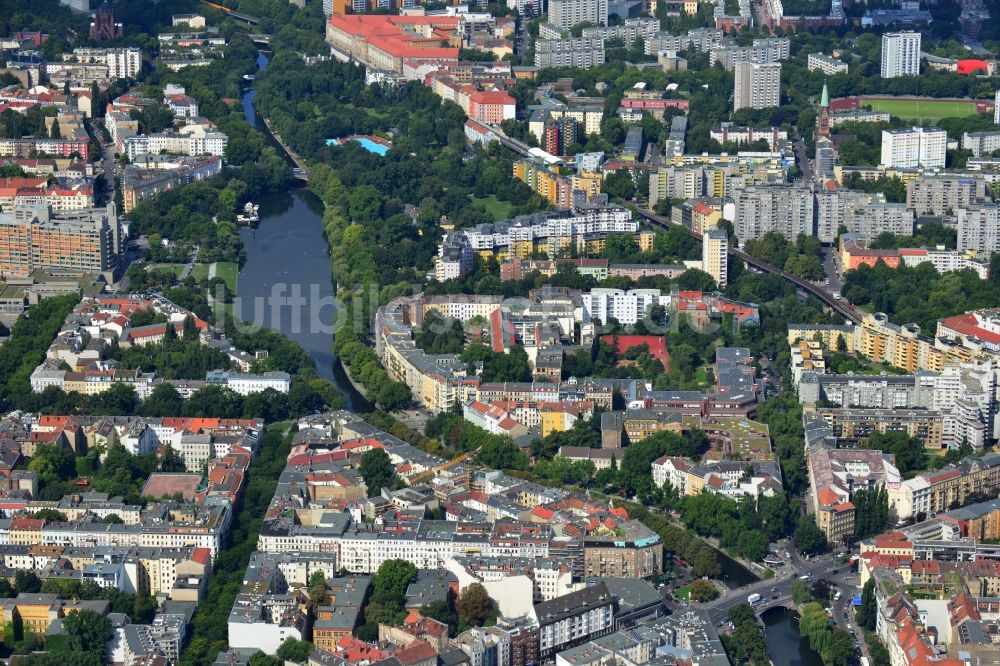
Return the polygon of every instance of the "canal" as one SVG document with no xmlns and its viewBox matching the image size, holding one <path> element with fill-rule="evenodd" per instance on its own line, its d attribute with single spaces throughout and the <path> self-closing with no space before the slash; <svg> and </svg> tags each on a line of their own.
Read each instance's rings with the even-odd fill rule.
<svg viewBox="0 0 1000 666">
<path fill-rule="evenodd" d="M 729 588 L 735 589 L 761 580 L 740 563 L 730 557 L 720 550 L 716 550 L 717 558 L 719 562 L 721 571 L 721 579 Z"/>
<path fill-rule="evenodd" d="M 783 608 L 774 608 L 764 613 L 762 617 L 765 625 L 765 633 L 768 655 L 775 666 L 824 666 L 820 655 L 811 649 L 806 638 L 802 637 L 799 632 L 797 612 Z"/>
<path fill-rule="evenodd" d="M 369 410 L 371 404 L 352 387 L 332 349 L 331 328 L 336 315 L 331 265 L 322 225 L 323 203 L 305 187 L 292 187 L 289 191 L 270 195 L 258 201 L 260 220 L 256 228 L 241 228 L 240 232 L 246 252 L 246 260 L 239 275 L 236 315 L 243 320 L 275 329 L 300 345 L 314 360 L 320 377 L 334 382 L 345 400 L 347 409 L 361 411 Z M 256 91 L 250 86 L 244 93 L 242 101 L 247 123 L 264 133 L 267 139 L 281 152 L 256 112 L 253 102 Z M 296 289 L 306 300 L 303 308 L 294 308 L 281 302 L 283 297 L 295 294 Z M 260 52 L 257 61 L 259 71 L 267 66 L 268 56 Z"/>
</svg>

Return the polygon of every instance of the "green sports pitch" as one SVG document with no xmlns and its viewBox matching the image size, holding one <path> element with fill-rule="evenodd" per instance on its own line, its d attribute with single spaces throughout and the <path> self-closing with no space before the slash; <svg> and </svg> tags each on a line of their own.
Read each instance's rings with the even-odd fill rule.
<svg viewBox="0 0 1000 666">
<path fill-rule="evenodd" d="M 977 114 L 977 106 L 975 101 L 924 100 L 903 100 L 861 99 L 861 106 L 870 106 L 872 110 L 886 112 L 893 116 L 909 120 L 936 120 L 944 118 L 973 116 Z"/>
</svg>

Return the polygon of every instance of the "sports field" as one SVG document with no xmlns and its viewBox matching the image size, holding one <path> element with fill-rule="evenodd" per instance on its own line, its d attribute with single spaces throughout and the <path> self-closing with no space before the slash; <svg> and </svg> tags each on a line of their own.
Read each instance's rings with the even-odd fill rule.
<svg viewBox="0 0 1000 666">
<path fill-rule="evenodd" d="M 903 119 L 938 120 L 942 118 L 975 116 L 977 112 L 976 102 L 972 101 L 926 100 L 896 100 L 862 99 L 862 105 L 871 107 L 875 111 L 889 112 L 889 114 Z"/>
</svg>

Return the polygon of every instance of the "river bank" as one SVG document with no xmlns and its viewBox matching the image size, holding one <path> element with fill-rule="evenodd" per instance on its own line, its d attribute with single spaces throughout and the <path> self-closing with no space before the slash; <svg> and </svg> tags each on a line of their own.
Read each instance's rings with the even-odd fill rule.
<svg viewBox="0 0 1000 666">
<path fill-rule="evenodd" d="M 240 308 L 233 313 L 242 320 L 274 329 L 300 345 L 315 362 L 318 376 L 333 382 L 344 399 L 345 407 L 353 411 L 368 411 L 372 407 L 366 396 L 347 374 L 332 348 L 332 333 L 338 312 L 329 256 L 330 252 L 322 222 L 325 205 L 312 191 L 304 187 L 294 187 L 288 191 L 268 196 L 258 201 L 260 219 L 256 227 L 239 229 L 246 253 L 246 259 L 238 276 Z M 266 139 L 281 150 L 291 164 L 298 164 L 256 111 L 253 101 L 256 93 L 252 86 L 244 91 L 242 103 L 245 118 L 250 125 L 263 133 Z M 266 54 L 260 52 L 257 59 L 258 71 L 263 70 L 270 63 Z M 298 298 L 304 299 L 303 307 L 295 307 L 289 301 Z"/>
</svg>

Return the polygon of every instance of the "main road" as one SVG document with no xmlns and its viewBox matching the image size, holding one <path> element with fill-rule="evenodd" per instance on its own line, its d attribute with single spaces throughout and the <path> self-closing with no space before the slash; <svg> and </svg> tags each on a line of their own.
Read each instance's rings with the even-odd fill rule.
<svg viewBox="0 0 1000 666">
<path fill-rule="evenodd" d="M 818 580 L 828 580 L 841 595 L 832 605 L 834 622 L 844 630 L 856 629 L 850 603 L 857 590 L 857 574 L 846 565 L 838 565 L 838 556 L 830 552 L 805 559 L 793 551 L 785 559 L 786 565 L 777 568 L 775 577 L 761 580 L 745 586 L 730 590 L 715 600 L 694 606 L 707 611 L 710 620 L 718 627 L 725 623 L 730 609 L 747 601 L 749 596 L 760 593 L 761 600 L 755 605 L 758 612 L 778 606 L 793 607 L 791 600 L 792 582 L 806 575 L 810 584 Z"/>
</svg>

